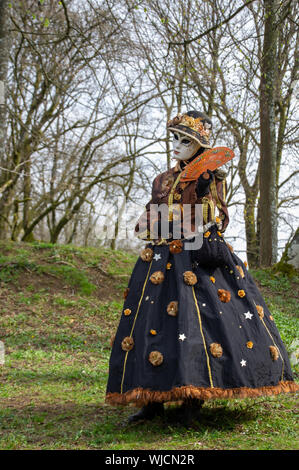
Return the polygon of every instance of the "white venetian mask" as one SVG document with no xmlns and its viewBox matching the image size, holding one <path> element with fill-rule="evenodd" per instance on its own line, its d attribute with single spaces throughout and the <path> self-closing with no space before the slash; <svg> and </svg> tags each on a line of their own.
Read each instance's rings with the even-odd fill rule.
<svg viewBox="0 0 299 470">
<path fill-rule="evenodd" d="M 182 161 L 190 159 L 198 150 L 200 148 L 200 144 L 195 140 L 190 137 L 189 136 L 174 132 L 173 135 L 173 148 L 174 158 L 178 160 L 182 160 Z"/>
</svg>

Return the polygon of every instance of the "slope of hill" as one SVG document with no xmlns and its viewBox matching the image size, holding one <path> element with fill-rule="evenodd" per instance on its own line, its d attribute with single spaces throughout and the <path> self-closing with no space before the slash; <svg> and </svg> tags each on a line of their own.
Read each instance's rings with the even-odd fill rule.
<svg viewBox="0 0 299 470">
<path fill-rule="evenodd" d="M 138 255 L 102 248 L 83 248 L 70 245 L 57 245 L 37 243 L 0 242 L 0 339 L 5 349 L 5 362 L 0 367 L 0 449 L 7 449 L 225 449 L 298 449 L 295 413 L 296 396 L 281 396 L 258 400 L 220 401 L 204 404 L 200 426 L 188 430 L 175 424 L 164 425 L 158 421 L 129 428 L 119 426 L 133 410 L 129 408 L 112 408 L 104 403 L 111 338 L 117 326 L 123 303 L 123 293 Z M 298 277 L 291 278 L 271 270 L 260 270 L 252 272 L 266 300 L 290 352 L 298 331 L 299 319 L 296 315 L 298 299 Z M 293 370 L 298 374 L 298 365 Z"/>
</svg>

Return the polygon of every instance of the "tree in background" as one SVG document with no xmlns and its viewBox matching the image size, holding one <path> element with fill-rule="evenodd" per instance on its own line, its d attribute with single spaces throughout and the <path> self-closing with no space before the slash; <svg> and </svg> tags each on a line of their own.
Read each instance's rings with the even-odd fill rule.
<svg viewBox="0 0 299 470">
<path fill-rule="evenodd" d="M 69 240 L 74 238 L 78 222 L 101 188 L 102 195 L 110 181 L 110 189 L 114 186 L 112 197 L 116 197 L 117 187 L 121 191 L 121 185 L 117 186 L 117 182 L 131 179 L 131 163 L 135 156 L 131 154 L 124 154 L 120 146 L 129 136 L 121 136 L 124 128 L 130 129 L 131 134 L 135 133 L 140 111 L 157 93 L 154 89 L 144 85 L 144 74 L 137 66 L 131 56 L 130 46 L 131 40 L 126 18 L 129 13 L 125 10 L 117 14 L 112 1 L 88 2 L 79 9 L 72 6 L 72 2 L 45 2 L 41 5 L 28 1 L 11 9 L 10 25 L 13 42 L 10 58 L 8 107 L 9 111 L 8 146 L 1 176 L 5 180 L 13 174 L 14 178 L 4 191 L 1 200 L 5 214 L 5 224 L 0 232 L 0 237 L 31 241 L 38 226 L 45 218 L 51 242 L 56 243 L 67 225 L 74 224 Z M 140 155 L 145 152 L 150 143 L 142 143 L 135 151 Z M 127 65 L 130 60 L 132 64 L 128 75 Z M 40 17 L 42 8 L 43 22 Z"/>
<path fill-rule="evenodd" d="M 281 2 L 271 9 L 276 19 L 274 20 L 260 2 L 246 2 L 238 9 L 236 1 L 226 5 L 217 1 L 204 3 L 201 8 L 194 1 L 185 8 L 185 16 L 190 15 L 196 25 L 202 25 L 201 31 L 188 31 L 179 23 L 176 40 L 169 37 L 168 42 L 171 47 L 185 47 L 186 53 L 183 60 L 187 62 L 188 74 L 184 86 L 187 91 L 185 101 L 190 105 L 195 102 L 206 104 L 206 112 L 214 111 L 222 125 L 222 134 L 225 129 L 235 138 L 232 144 L 240 158 L 231 162 L 230 173 L 233 177 L 234 190 L 238 185 L 238 177 L 245 195 L 243 216 L 244 216 L 248 261 L 251 266 L 265 265 L 263 258 L 267 250 L 271 249 L 273 255 L 270 264 L 277 260 L 277 232 L 278 218 L 284 225 L 288 216 L 284 210 L 287 205 L 291 208 L 298 196 L 293 194 L 285 196 L 292 184 L 292 179 L 298 172 L 292 168 L 292 158 L 287 159 L 288 167 L 282 165 L 283 158 L 292 151 L 292 147 L 296 144 L 296 130 L 298 126 L 295 120 L 294 91 L 294 81 L 298 71 L 298 31 L 296 27 L 298 15 L 293 1 Z M 267 117 L 267 104 L 272 91 L 271 117 L 272 121 L 271 134 L 264 121 Z M 271 145 L 273 158 L 272 167 L 267 160 L 269 156 L 269 145 Z M 266 61 L 272 72 L 269 76 L 264 71 Z M 241 203 L 233 198 L 229 200 L 230 206 Z M 263 149 L 258 135 L 263 132 Z M 265 85 L 265 77 L 273 81 L 272 88 L 270 82 Z M 273 22 L 273 29 L 269 31 L 269 21 Z M 230 187 L 229 196 L 236 194 Z M 271 235 L 265 233 L 271 229 Z M 269 171 L 274 171 L 271 178 Z M 270 52 L 274 56 L 269 59 Z M 262 161 L 264 166 L 261 172 Z"/>
<path fill-rule="evenodd" d="M 260 153 L 260 197 L 259 201 L 260 233 L 260 266 L 269 266 L 277 261 L 277 182 L 276 178 L 277 170 L 277 150 L 275 116 L 275 85 L 278 72 L 277 52 L 279 9 L 279 0 L 264 0 L 264 35 L 261 64 L 260 73 L 260 134 L 261 138 Z"/>
<path fill-rule="evenodd" d="M 7 190 L 12 183 L 11 175 L 6 175 L 4 178 L 1 172 L 5 163 L 7 131 L 7 76 L 9 56 L 8 23 L 8 0 L 0 0 L 0 199 L 0 233 L 3 232 L 3 228 L 6 223 L 6 199 L 5 195 Z"/>
<path fill-rule="evenodd" d="M 268 46 L 263 40 L 266 24 L 270 19 L 262 2 L 214 1 L 183 1 L 174 6 L 171 0 L 145 0 L 139 4 L 131 0 L 90 0 L 76 4 L 68 0 L 58 2 L 26 0 L 10 9 L 9 32 L 12 40 L 7 79 L 9 83 L 7 97 L 8 110 L 6 151 L 2 158 L 0 176 L 1 237 L 28 241 L 38 238 L 56 242 L 97 243 L 97 230 L 105 223 L 116 223 L 116 235 L 120 230 L 105 201 L 107 197 L 115 205 L 119 196 L 130 203 L 137 200 L 142 204 L 155 174 L 171 166 L 171 150 L 165 136 L 165 121 L 175 113 L 194 108 L 202 108 L 213 120 L 215 145 L 228 145 L 236 150 L 236 158 L 227 166 L 228 180 L 227 203 L 234 211 L 233 218 L 245 226 L 247 258 L 251 266 L 257 266 L 262 258 L 261 232 L 266 230 L 264 223 L 271 224 L 272 256 L 270 263 L 274 263 L 277 252 L 275 220 L 261 216 L 264 209 L 270 211 L 265 202 L 266 189 L 275 195 L 270 210 L 278 216 L 276 225 L 287 224 L 289 236 L 293 236 L 295 215 L 290 214 L 296 201 L 295 191 L 288 193 L 298 172 L 293 152 L 296 136 L 294 83 L 298 67 L 298 45 L 297 14 L 293 1 L 280 2 L 273 18 L 274 42 L 276 69 L 272 78 L 271 114 L 275 129 L 275 184 L 261 185 L 267 178 L 268 165 L 261 168 L 262 147 L 269 143 L 267 138 L 259 139 L 268 89 L 264 81 Z M 111 247 L 126 246 L 127 241 L 106 240 Z"/>
</svg>

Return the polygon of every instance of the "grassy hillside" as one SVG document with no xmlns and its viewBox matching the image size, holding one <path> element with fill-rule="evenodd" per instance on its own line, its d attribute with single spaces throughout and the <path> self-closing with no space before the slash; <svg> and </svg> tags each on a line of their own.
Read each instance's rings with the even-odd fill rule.
<svg viewBox="0 0 299 470">
<path fill-rule="evenodd" d="M 137 256 L 128 253 L 101 248 L 82 248 L 70 245 L 33 244 L 1 242 L 0 247 L 0 340 L 5 344 L 5 364 L 0 367 L 0 449 L 217 449 L 298 449 L 298 429 L 295 410 L 298 402 L 295 395 L 230 401 L 221 400 L 204 404 L 202 412 L 202 422 L 187 430 L 170 419 L 175 409 L 169 409 L 169 421 L 167 425 L 158 419 L 150 423 L 131 426 L 120 426 L 135 409 L 129 408 L 114 408 L 103 403 L 107 378 L 111 336 L 115 331 L 122 308 L 124 291 Z M 298 334 L 298 278 L 291 278 L 265 270 L 252 272 L 268 304 L 288 350 Z M 295 372 L 298 379 L 298 367 Z"/>
</svg>

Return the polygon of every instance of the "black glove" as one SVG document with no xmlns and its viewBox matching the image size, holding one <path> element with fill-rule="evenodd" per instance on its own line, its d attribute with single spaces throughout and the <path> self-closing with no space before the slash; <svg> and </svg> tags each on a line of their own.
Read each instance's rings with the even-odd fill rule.
<svg viewBox="0 0 299 470">
<path fill-rule="evenodd" d="M 208 189 L 210 184 L 212 183 L 215 177 L 213 171 L 212 171 L 208 169 L 207 172 L 210 176 L 209 179 L 205 179 L 203 178 L 203 174 L 198 178 L 196 187 L 196 191 L 198 198 L 200 198 L 206 195 L 209 191 Z"/>
<path fill-rule="evenodd" d="M 192 262 L 197 262 L 200 266 L 213 268 L 220 267 L 226 265 L 233 268 L 235 264 L 230 251 L 226 243 L 223 239 L 218 233 L 217 225 L 213 225 L 208 229 L 210 233 L 209 237 L 203 237 L 202 241 L 203 241 L 201 248 L 197 249 L 191 251 L 191 258 Z"/>
</svg>

